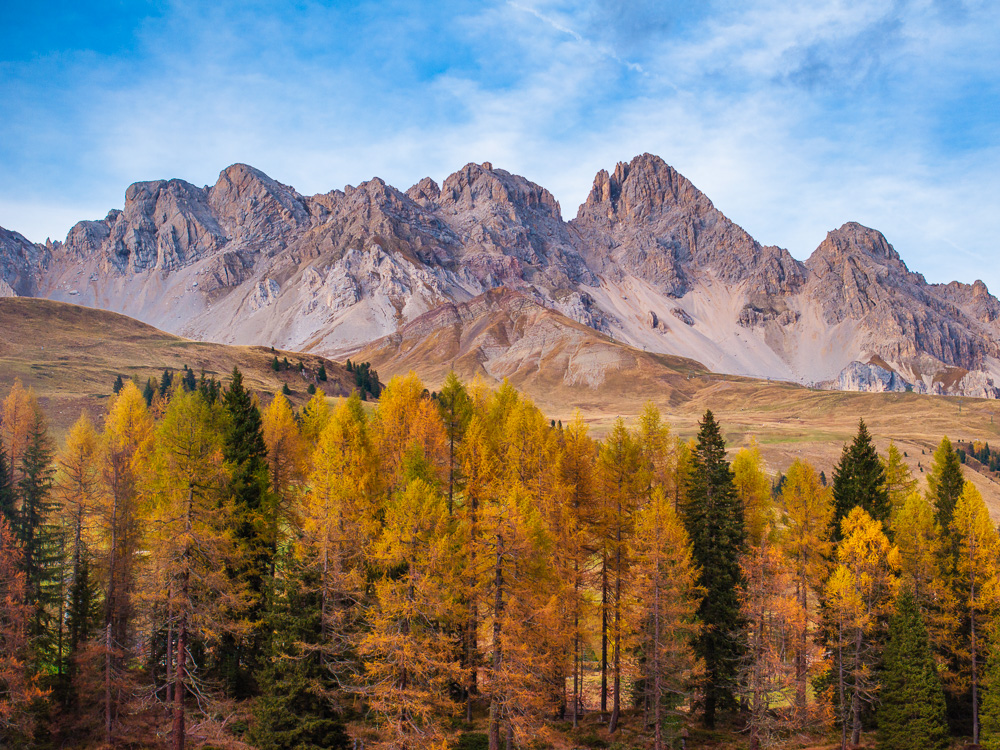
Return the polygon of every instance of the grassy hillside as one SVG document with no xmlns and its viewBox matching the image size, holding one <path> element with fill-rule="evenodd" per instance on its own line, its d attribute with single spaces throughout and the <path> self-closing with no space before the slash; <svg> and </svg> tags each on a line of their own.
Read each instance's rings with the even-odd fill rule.
<svg viewBox="0 0 1000 750">
<path fill-rule="evenodd" d="M 273 350 L 268 347 L 229 346 L 182 339 L 116 313 L 38 299 L 0 297 L 0 394 L 6 395 L 17 376 L 36 391 L 58 437 L 86 409 L 96 416 L 103 414 L 117 374 L 144 382 L 151 377 L 158 381 L 164 369 L 179 371 L 185 366 L 225 382 L 235 365 L 243 372 L 248 387 L 262 394 L 272 394 L 288 384 L 293 404 L 300 405 L 308 399 L 307 388 L 323 363 L 329 380 L 317 386 L 330 395 L 346 395 L 352 390 L 353 378 L 341 365 L 315 355 Z M 274 357 L 291 362 L 291 369 L 275 372 L 271 366 Z M 296 366 L 301 359 L 306 369 L 306 378 L 299 374 Z"/>
<path fill-rule="evenodd" d="M 514 312 L 508 308 L 498 317 L 446 325 L 377 343 L 360 353 L 359 360 L 371 360 L 383 379 L 414 368 L 431 389 L 437 388 L 452 365 L 463 378 L 478 376 L 494 381 L 507 375 L 553 419 L 569 420 L 578 409 L 597 435 L 603 434 L 617 416 L 634 419 L 648 400 L 656 404 L 680 436 L 693 436 L 705 408 L 713 409 L 732 449 L 756 440 L 772 472 L 784 471 L 797 456 L 810 460 L 830 478 L 843 444 L 852 438 L 859 418 L 864 418 L 883 452 L 892 438 L 906 455 L 914 476 L 924 480 L 934 448 L 943 434 L 955 441 L 985 440 L 1000 446 L 1000 404 L 995 401 L 913 394 L 868 394 L 813 390 L 790 384 L 711 374 L 694 362 L 630 349 L 570 320 L 572 336 L 566 337 L 564 318 L 548 309 L 528 307 Z M 241 368 L 250 387 L 265 395 L 289 384 L 293 405 L 304 404 L 308 382 L 294 369 L 275 373 L 270 366 L 275 354 L 267 347 L 238 347 L 185 340 L 115 313 L 36 299 L 0 298 L 0 394 L 5 394 L 17 376 L 37 391 L 58 437 L 85 408 L 102 416 L 116 376 L 158 379 L 165 368 L 179 371 L 185 365 L 225 381 L 235 364 Z M 329 378 L 323 389 L 330 395 L 347 395 L 354 382 L 342 365 L 312 354 L 278 351 L 294 365 L 301 359 L 311 375 L 324 362 Z M 979 487 L 995 518 L 1000 519 L 1000 477 L 978 466 L 967 465 L 964 473 Z M 594 363 L 610 359 L 625 365 L 606 370 L 600 384 L 592 387 L 583 376 L 594 374 Z M 566 382 L 567 367 L 580 374 L 577 382 Z"/>
</svg>

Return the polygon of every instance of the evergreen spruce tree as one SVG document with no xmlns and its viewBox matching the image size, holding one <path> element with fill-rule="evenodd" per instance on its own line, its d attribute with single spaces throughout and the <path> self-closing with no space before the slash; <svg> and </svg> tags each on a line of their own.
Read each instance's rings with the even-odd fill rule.
<svg viewBox="0 0 1000 750">
<path fill-rule="evenodd" d="M 0 441 L 0 519 L 6 520 L 12 530 L 16 528 L 16 515 L 15 494 L 12 479 L 11 469 L 5 447 Z"/>
<path fill-rule="evenodd" d="M 322 632 L 320 598 L 315 581 L 308 578 L 313 574 L 294 568 L 275 597 L 274 605 L 268 615 L 268 629 L 271 634 L 267 664 L 260 677 L 260 696 L 254 702 L 255 721 L 247 739 L 261 750 L 340 750 L 351 746 L 343 722 L 329 693 L 329 673 L 322 661 Z"/>
<path fill-rule="evenodd" d="M 124 386 L 124 382 L 121 374 L 118 374 L 113 385 L 113 390 L 114 394 L 118 394 Z"/>
<path fill-rule="evenodd" d="M 890 619 L 887 644 L 883 656 L 883 670 L 880 697 L 881 701 L 877 711 L 877 750 L 909 750 L 914 747 L 923 750 L 943 750 L 949 745 L 944 691 L 937 672 L 926 629 L 914 596 L 906 589 L 898 598 L 895 612 Z"/>
<path fill-rule="evenodd" d="M 700 570 L 698 583 L 706 592 L 697 613 L 704 628 L 694 642 L 695 652 L 705 663 L 704 714 L 706 726 L 713 727 L 717 710 L 735 706 L 734 689 L 741 651 L 739 636 L 741 621 L 738 588 L 744 583 L 739 562 L 746 544 L 743 506 L 735 490 L 729 463 L 725 458 L 725 441 L 710 409 L 701 420 L 696 446 L 691 458 L 692 464 L 687 493 L 682 509 L 685 525 L 690 538 L 695 561 Z"/>
<path fill-rule="evenodd" d="M 946 535 L 950 527 L 956 503 L 962 492 L 965 481 L 962 473 L 961 462 L 948 437 L 943 437 L 939 446 L 934 452 L 932 468 L 928 476 L 928 495 L 935 508 L 936 521 Z"/>
<path fill-rule="evenodd" d="M 832 521 L 832 538 L 838 542 L 841 537 L 841 522 L 854 507 L 861 507 L 876 521 L 887 522 L 890 514 L 889 496 L 885 486 L 885 472 L 864 421 L 860 419 L 858 433 L 849 447 L 845 445 L 839 462 L 834 470 L 833 480 L 834 514 Z"/>
<path fill-rule="evenodd" d="M 57 529 L 49 521 L 55 505 L 51 498 L 54 471 L 52 451 L 43 415 L 39 409 L 34 414 L 28 431 L 26 448 L 21 460 L 22 477 L 18 484 L 21 508 L 18 514 L 17 534 L 23 551 L 22 565 L 26 578 L 26 601 L 33 607 L 30 632 L 37 649 L 44 649 L 48 635 L 49 614 L 46 606 L 54 596 L 50 588 L 58 561 L 58 548 Z"/>
<path fill-rule="evenodd" d="M 156 394 L 156 386 L 155 388 L 152 378 L 148 379 L 143 391 L 143 397 L 146 403 L 147 407 L 151 406 L 153 398 Z"/>
<path fill-rule="evenodd" d="M 322 382 L 326 382 L 328 378 L 325 366 L 325 364 L 321 364 L 317 376 L 318 380 Z"/>
<path fill-rule="evenodd" d="M 197 382 L 194 375 L 193 370 L 184 365 L 184 373 L 182 381 L 183 387 L 186 392 L 194 392 L 197 388 Z"/>
<path fill-rule="evenodd" d="M 1000 622 L 995 618 L 992 624 L 989 642 L 989 650 L 983 676 L 983 684 L 984 692 L 981 700 L 980 713 L 981 730 L 980 739 L 981 746 L 987 750 L 1000 750 Z"/>
<path fill-rule="evenodd" d="M 223 445 L 223 457 L 229 473 L 228 493 L 233 503 L 233 530 L 235 539 L 242 549 L 244 559 L 240 569 L 231 572 L 245 584 L 251 602 L 247 611 L 238 614 L 257 624 L 246 638 L 238 640 L 229 635 L 224 639 L 220 653 L 222 677 L 233 697 L 246 697 L 254 692 L 253 677 L 257 670 L 262 650 L 260 622 L 264 611 L 271 567 L 276 542 L 269 530 L 273 529 L 276 504 L 270 491 L 266 444 L 263 435 L 261 414 L 253 395 L 244 387 L 242 373 L 235 366 L 230 384 L 223 394 L 223 405 L 228 416 Z"/>
<path fill-rule="evenodd" d="M 165 369 L 161 377 L 158 391 L 158 395 L 162 398 L 166 397 L 166 396 L 169 391 L 172 384 L 172 375 L 169 370 Z"/>
</svg>

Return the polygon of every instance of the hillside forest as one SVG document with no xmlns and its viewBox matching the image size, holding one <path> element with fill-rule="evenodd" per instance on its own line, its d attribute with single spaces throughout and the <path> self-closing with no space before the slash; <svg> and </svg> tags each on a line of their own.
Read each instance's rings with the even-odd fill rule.
<svg viewBox="0 0 1000 750">
<path fill-rule="evenodd" d="M 800 459 L 779 478 L 770 476 L 754 444 L 729 455 L 713 413 L 705 411 L 696 439 L 681 441 L 651 404 L 632 425 L 620 419 L 597 441 L 579 416 L 566 424 L 550 420 L 510 385 L 463 384 L 453 374 L 433 394 L 413 375 L 392 378 L 373 405 L 355 396 L 335 401 L 318 392 L 297 412 L 283 395 L 257 397 L 235 369 L 224 383 L 186 376 L 146 396 L 132 380 L 120 383 L 100 424 L 83 414 L 57 447 L 35 393 L 16 382 L 1 404 L 0 433 L 0 745 L 5 747 L 334 749 L 339 748 L 547 748 L 812 747 L 943 748 L 962 740 L 1000 749 L 1000 540 L 978 490 L 963 479 L 960 453 L 943 437 L 921 493 L 895 445 L 879 456 L 863 421 L 828 480 Z"/>
</svg>

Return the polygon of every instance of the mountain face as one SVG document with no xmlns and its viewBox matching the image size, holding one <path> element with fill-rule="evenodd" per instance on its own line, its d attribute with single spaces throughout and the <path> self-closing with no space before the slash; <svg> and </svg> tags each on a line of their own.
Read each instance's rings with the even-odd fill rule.
<svg viewBox="0 0 1000 750">
<path fill-rule="evenodd" d="M 509 322 L 510 298 L 486 293 L 503 287 L 548 313 L 547 342 L 557 328 L 571 342 L 585 326 L 635 349 L 694 359 L 717 372 L 857 390 L 902 390 L 1000 397 L 1000 304 L 981 283 L 933 285 L 909 270 L 882 234 L 852 222 L 832 231 L 804 264 L 780 248 L 762 245 L 724 215 L 693 184 L 656 156 L 645 154 L 596 175 L 590 194 L 574 219 L 564 222 L 559 204 L 545 188 L 488 164 L 468 164 L 439 185 L 427 177 L 403 193 L 379 179 L 308 197 L 244 164 L 225 169 L 214 186 L 200 188 L 178 179 L 136 183 L 126 190 L 124 207 L 99 220 L 78 222 L 64 241 L 35 246 L 16 232 L 0 229 L 0 294 L 45 297 L 121 312 L 177 334 L 224 343 L 258 343 L 338 357 L 365 349 L 403 367 L 403 358 L 386 354 L 403 331 L 410 349 L 419 330 L 426 339 L 453 334 L 462 314 L 483 321 L 489 310 Z M 514 376 L 530 363 L 516 360 L 486 374 Z M 526 328 L 513 325 L 504 336 L 513 348 Z M 571 360 L 562 357 L 556 366 L 568 373 Z M 446 356 L 431 346 L 425 356 Z M 605 377 L 591 367 L 590 381 Z"/>
</svg>

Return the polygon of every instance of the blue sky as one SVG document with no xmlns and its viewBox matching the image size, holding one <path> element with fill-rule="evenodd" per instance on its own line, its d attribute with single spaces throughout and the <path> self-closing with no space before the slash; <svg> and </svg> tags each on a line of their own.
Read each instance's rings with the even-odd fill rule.
<svg viewBox="0 0 1000 750">
<path fill-rule="evenodd" d="M 646 151 L 660 155 L 705 191 L 718 207 L 763 243 L 780 245 L 804 259 L 830 230 L 851 219 L 882 230 L 909 265 L 933 281 L 982 279 L 1000 293 L 1000 4 L 993 0 L 815 0 L 803 3 L 768 0 L 424 2 L 96 2 L 0 3 L 0 224 L 36 240 L 64 237 L 71 224 L 121 206 L 128 183 L 176 176 L 200 185 L 214 183 L 221 168 L 244 161 L 309 195 L 377 176 L 403 189 L 427 174 L 439 181 L 469 161 L 487 161 L 548 187 L 571 219 L 599 170 Z"/>
</svg>

